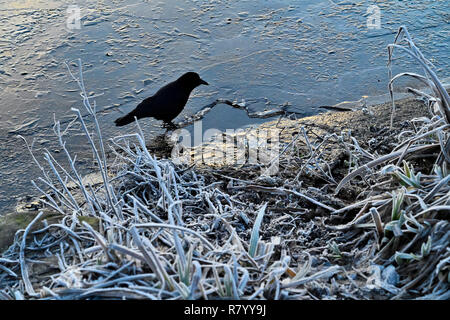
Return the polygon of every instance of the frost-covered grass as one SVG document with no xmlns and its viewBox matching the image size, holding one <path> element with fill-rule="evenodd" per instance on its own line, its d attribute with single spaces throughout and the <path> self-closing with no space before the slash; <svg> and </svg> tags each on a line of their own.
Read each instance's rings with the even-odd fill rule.
<svg viewBox="0 0 450 320">
<path fill-rule="evenodd" d="M 200 168 L 175 165 L 169 160 L 156 158 L 149 153 L 140 128 L 136 134 L 116 137 L 108 143 L 114 156 L 111 161 L 107 156 L 95 109 L 85 90 L 80 60 L 78 81 L 83 99 L 83 105 L 92 119 L 93 127 L 89 128 L 78 109 L 73 110 L 88 140 L 102 180 L 100 185 L 86 184 L 78 172 L 76 159 L 65 146 L 66 131 L 56 120 L 54 131 L 67 160 L 65 164 L 58 163 L 49 153 L 44 154 L 44 163 L 35 160 L 43 175 L 33 184 L 43 192 L 45 209 L 60 213 L 59 222 L 50 224 L 40 221 L 44 213 L 40 212 L 27 228 L 17 232 L 14 244 L 0 256 L 0 298 L 9 299 L 121 299 L 213 299 L 222 298 L 245 299 L 345 299 L 398 298 L 449 299 L 450 231 L 448 216 L 450 212 L 449 159 L 450 100 L 429 63 L 415 46 L 405 28 L 401 28 L 388 53 L 391 60 L 394 48 L 407 52 L 424 67 L 425 76 L 411 75 L 426 82 L 435 94 L 426 96 L 430 117 L 410 120 L 416 130 L 402 131 L 398 137 L 400 142 L 390 153 L 381 155 L 367 151 L 349 133 L 331 134 L 314 139 L 301 127 L 294 139 L 286 144 L 279 158 L 280 172 L 276 177 L 260 177 L 258 167 L 225 168 Z M 339 180 L 334 170 L 339 163 L 326 160 L 327 151 L 338 147 L 345 151 L 344 170 L 350 173 Z M 359 199 L 349 199 L 341 194 L 350 187 L 361 191 Z M 426 158 L 429 167 L 414 162 L 413 156 Z M 38 275 L 35 266 L 47 265 L 45 272 Z M 308 185 L 311 176 L 323 182 Z"/>
</svg>

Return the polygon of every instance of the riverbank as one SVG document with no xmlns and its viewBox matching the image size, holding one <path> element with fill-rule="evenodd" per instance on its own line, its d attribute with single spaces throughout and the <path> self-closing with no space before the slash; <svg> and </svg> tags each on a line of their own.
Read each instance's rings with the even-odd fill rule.
<svg viewBox="0 0 450 320">
<path fill-rule="evenodd" d="M 178 78 L 184 71 L 196 71 L 209 82 L 210 86 L 197 89 L 179 119 L 194 114 L 199 108 L 218 98 L 244 99 L 253 111 L 260 111 L 289 102 L 306 116 L 317 112 L 316 106 L 333 104 L 338 101 L 358 99 L 363 95 L 386 93 L 386 47 L 392 40 L 399 26 L 405 23 L 414 31 L 414 40 L 432 56 L 439 77 L 447 77 L 450 66 L 450 41 L 448 31 L 448 15 L 450 3 L 420 0 L 391 3 L 377 3 L 383 15 L 381 30 L 364 27 L 369 5 L 353 1 L 337 4 L 328 0 L 306 0 L 296 3 L 268 0 L 257 7 L 253 1 L 209 1 L 193 7 L 191 1 L 168 0 L 164 1 L 122 0 L 120 4 L 88 0 L 78 3 L 81 14 L 80 29 L 68 30 L 66 22 L 74 1 L 1 1 L 0 32 L 1 36 L 0 75 L 1 96 L 0 123 L 0 215 L 13 208 L 18 197 L 30 195 L 29 178 L 40 176 L 40 169 L 33 165 L 24 165 L 32 162 L 21 141 L 15 139 L 19 133 L 29 141 L 35 140 L 34 150 L 54 150 L 59 146 L 52 138 L 53 117 L 68 125 L 72 119 L 71 107 L 80 108 L 78 88 L 66 71 L 64 60 L 72 67 L 78 58 L 82 58 L 87 90 L 96 100 L 99 119 L 104 137 L 113 137 L 133 129 L 111 125 L 115 119 L 132 110 L 138 102 L 152 95 L 163 85 Z M 224 107 L 205 120 L 205 128 L 239 128 L 255 122 L 240 111 L 233 112 Z M 163 133 L 158 122 L 148 119 L 141 123 L 145 132 Z M 69 142 L 74 152 L 81 153 L 76 145 L 84 145 L 84 136 L 72 135 Z M 55 160 L 64 161 L 64 153 L 54 154 Z M 414 71 L 406 60 L 401 69 Z M 250 105 L 254 98 L 262 100 Z"/>
<path fill-rule="evenodd" d="M 5 257 L 17 250 L 14 233 L 29 226 L 28 234 L 41 228 L 48 229 L 52 237 L 65 244 L 65 261 L 77 266 L 81 249 L 66 241 L 75 241 L 87 255 L 83 259 L 93 259 L 106 245 L 109 259 L 118 263 L 136 263 L 138 275 L 152 270 L 148 292 L 122 290 L 121 295 L 130 298 L 145 298 L 161 289 L 155 274 L 162 271 L 143 255 L 149 242 L 142 248 L 134 230 L 132 237 L 142 252 L 131 251 L 130 243 L 120 236 L 121 230 L 133 230 L 130 218 L 138 222 L 138 228 L 147 228 L 154 223 L 162 231 L 155 254 L 168 263 L 183 251 L 188 255 L 183 258 L 190 267 L 185 280 L 177 280 L 174 274 L 167 285 L 177 286 L 178 281 L 191 285 L 201 270 L 209 276 L 201 281 L 204 287 L 192 294 L 198 298 L 208 292 L 214 296 L 250 298 L 281 298 L 268 282 L 264 291 L 248 283 L 240 292 L 226 291 L 231 278 L 223 264 L 233 266 L 233 259 L 240 261 L 235 275 L 237 283 L 250 280 L 244 276 L 251 273 L 251 279 L 273 277 L 272 281 L 284 288 L 282 297 L 290 299 L 388 299 L 393 297 L 410 298 L 415 295 L 399 289 L 407 277 L 397 259 L 391 261 L 385 254 L 394 248 L 379 251 L 392 237 L 387 229 L 391 198 L 401 189 L 393 174 L 385 174 L 374 189 L 370 181 L 374 176 L 352 182 L 335 195 L 336 184 L 350 172 L 368 161 L 370 157 L 379 158 L 389 153 L 417 130 L 419 119 L 430 116 L 429 109 L 423 102 L 411 98 L 397 101 L 393 125 L 391 129 L 391 104 L 387 103 L 357 111 L 332 112 L 296 120 L 283 119 L 262 124 L 256 130 L 276 128 L 280 130 L 281 153 L 278 173 L 270 177 L 260 177 L 260 167 L 254 165 L 177 167 L 169 161 L 153 159 L 144 150 L 130 149 L 125 145 L 117 155 L 120 160 L 110 167 L 110 184 L 123 207 L 110 218 L 92 213 L 80 188 L 73 184 L 69 189 L 79 212 L 75 216 L 64 209 L 65 215 L 38 200 L 18 205 L 18 212 L 0 218 L 1 247 Z M 59 274 L 59 279 L 67 281 L 69 275 L 76 282 L 51 292 L 61 295 L 101 294 L 92 287 L 83 287 L 79 281 L 84 277 L 82 270 L 66 269 L 52 257 L 35 256 L 36 251 L 27 251 L 27 258 L 41 261 L 28 263 L 27 276 L 34 290 L 45 296 L 51 293 L 41 287 L 51 285 L 50 275 Z M 417 171 L 430 175 L 430 155 L 406 154 L 404 158 Z M 185 250 L 178 247 L 175 233 L 163 228 L 181 223 L 178 228 L 187 228 L 191 233 L 183 235 Z M 90 187 L 103 199 L 101 174 L 92 174 Z M 2 282 L 13 287 L 16 282 L 11 274 L 21 277 L 5 263 L 11 275 L 2 274 Z M 424 236 L 416 236 L 414 242 L 406 245 L 407 253 L 414 252 Z M 225 288 L 211 291 L 209 281 L 219 281 Z M 74 232 L 80 227 L 93 236 L 86 238 Z M 118 288 L 101 293 L 105 298 L 113 298 Z M 371 208 L 377 208 L 383 209 L 379 215 L 381 226 Z M 167 286 L 161 298 L 172 296 Z M 204 263 L 191 265 L 193 257 Z M 39 211 L 44 213 L 29 225 Z M 106 224 L 111 229 L 114 233 L 105 231 Z M 160 150 L 160 156 L 170 150 Z M 108 210 L 104 203 L 101 211 Z M 63 202 L 71 200 L 61 196 Z"/>
</svg>

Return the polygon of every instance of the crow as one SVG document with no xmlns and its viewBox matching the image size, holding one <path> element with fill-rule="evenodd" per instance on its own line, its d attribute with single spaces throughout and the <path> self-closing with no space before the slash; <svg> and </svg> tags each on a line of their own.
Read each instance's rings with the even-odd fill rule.
<svg viewBox="0 0 450 320">
<path fill-rule="evenodd" d="M 163 120 L 165 125 L 169 125 L 171 127 L 176 127 L 171 121 L 182 111 L 186 104 L 193 89 L 202 84 L 208 85 L 207 81 L 202 80 L 198 74 L 194 72 L 187 72 L 176 80 L 166 85 L 160 89 L 152 96 L 144 100 L 132 111 L 126 115 L 115 120 L 116 126 L 123 126 L 133 122 L 135 117 L 139 119 L 146 117 L 152 117 L 158 120 Z"/>
</svg>

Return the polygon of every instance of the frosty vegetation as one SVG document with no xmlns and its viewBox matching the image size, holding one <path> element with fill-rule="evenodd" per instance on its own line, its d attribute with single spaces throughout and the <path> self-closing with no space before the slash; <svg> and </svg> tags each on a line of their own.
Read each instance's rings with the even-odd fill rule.
<svg viewBox="0 0 450 320">
<path fill-rule="evenodd" d="M 429 110 L 429 117 L 409 120 L 415 130 L 400 131 L 391 152 L 379 154 L 367 151 L 347 132 L 318 136 L 307 134 L 305 128 L 299 128 L 296 136 L 282 146 L 279 156 L 279 172 L 274 176 L 260 176 L 258 165 L 214 168 L 176 165 L 170 160 L 156 158 L 148 151 L 142 133 L 116 137 L 108 142 L 104 142 L 96 116 L 96 108 L 86 93 L 80 60 L 78 76 L 72 75 L 80 86 L 84 107 L 92 119 L 93 127 L 88 126 L 78 109 L 73 109 L 92 150 L 102 181 L 98 186 L 85 183 L 77 168 L 77 162 L 65 142 L 66 130 L 55 120 L 54 132 L 67 159 L 65 164 L 57 163 L 50 153 L 45 153 L 43 163 L 34 157 L 43 174 L 32 184 L 42 191 L 44 208 L 26 228 L 17 232 L 14 243 L 0 257 L 0 299 L 210 299 L 449 299 L 450 231 L 448 216 L 450 212 L 450 193 L 448 165 L 450 161 L 450 97 L 433 71 L 433 66 L 414 44 L 406 29 L 401 27 L 393 44 L 389 46 L 389 62 L 397 51 L 403 52 L 423 67 L 424 75 L 405 73 L 391 77 L 390 90 L 393 97 L 393 84 L 399 76 L 412 76 L 430 87 L 432 94 L 414 91 L 424 99 Z M 336 148 L 345 150 L 345 162 L 330 158 L 329 151 Z M 59 221 L 50 223 L 41 220 L 47 210 L 58 213 Z M 358 190 L 359 197 L 348 197 L 350 190 Z M 35 271 L 40 264 L 47 266 L 42 273 Z M 115 157 L 108 158 L 106 148 L 110 148 Z M 426 164 L 414 161 L 418 157 L 426 158 Z M 391 127 L 396 108 L 393 100 Z M 335 174 L 338 166 L 345 175 Z"/>
</svg>

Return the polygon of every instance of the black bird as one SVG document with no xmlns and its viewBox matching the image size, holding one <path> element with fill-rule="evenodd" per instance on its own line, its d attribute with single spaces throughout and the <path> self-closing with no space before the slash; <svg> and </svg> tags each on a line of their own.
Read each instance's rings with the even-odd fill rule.
<svg viewBox="0 0 450 320">
<path fill-rule="evenodd" d="M 132 111 L 126 115 L 115 120 L 116 126 L 124 126 L 134 121 L 134 116 L 138 119 L 146 117 L 152 117 L 158 120 L 162 120 L 171 127 L 175 126 L 172 121 L 183 109 L 186 104 L 193 89 L 202 84 L 208 85 L 207 81 L 202 80 L 198 74 L 194 72 L 187 72 L 175 81 L 171 82 L 160 89 L 152 96 L 144 100 Z"/>
</svg>

